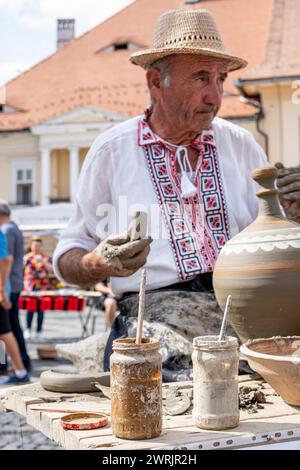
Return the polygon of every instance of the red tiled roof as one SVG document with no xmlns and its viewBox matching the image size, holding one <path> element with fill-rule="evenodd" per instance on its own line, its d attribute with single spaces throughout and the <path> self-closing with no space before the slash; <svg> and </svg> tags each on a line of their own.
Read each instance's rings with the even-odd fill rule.
<svg viewBox="0 0 300 470">
<path fill-rule="evenodd" d="M 299 21 L 300 19 L 300 0 L 273 0 L 273 12 L 266 49 L 266 53 L 265 60 L 260 64 L 244 73 L 242 78 L 245 80 L 256 80 L 269 78 L 286 77 L 300 77 L 300 57 L 299 53 L 300 35 Z"/>
<path fill-rule="evenodd" d="M 186 6 L 183 0 L 136 0 L 134 3 L 80 37 L 75 39 L 55 53 L 8 83 L 6 87 L 7 105 L 23 111 L 12 113 L 0 113 L 0 131 L 24 129 L 82 106 L 92 106 L 130 116 L 140 113 L 148 103 L 148 96 L 145 79 L 145 71 L 129 63 L 128 58 L 133 51 L 123 49 L 108 53 L 104 49 L 116 42 L 127 42 L 150 48 L 152 41 L 152 33 L 156 19 L 165 11 Z M 271 12 L 272 0 L 211 0 L 207 0 L 195 5 L 189 5 L 189 8 L 207 8 L 213 13 L 228 51 L 249 61 L 248 70 L 263 61 Z M 220 116 L 244 116 L 253 114 L 253 108 L 240 102 L 238 96 L 225 97 Z M 231 73 L 224 90 L 232 94 L 238 94 L 233 82 L 242 73 L 238 71 Z"/>
</svg>

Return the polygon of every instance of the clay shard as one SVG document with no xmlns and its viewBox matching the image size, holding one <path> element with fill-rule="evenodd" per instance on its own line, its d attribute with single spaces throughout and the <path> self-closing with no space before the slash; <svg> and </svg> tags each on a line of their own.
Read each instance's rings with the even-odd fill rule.
<svg viewBox="0 0 300 470">
<path fill-rule="evenodd" d="M 186 412 L 189 408 L 191 404 L 191 401 L 189 397 L 185 394 L 184 394 L 180 396 L 171 396 L 167 397 L 167 398 L 164 405 L 165 411 L 166 414 L 174 416 L 175 415 L 180 415 Z"/>
</svg>

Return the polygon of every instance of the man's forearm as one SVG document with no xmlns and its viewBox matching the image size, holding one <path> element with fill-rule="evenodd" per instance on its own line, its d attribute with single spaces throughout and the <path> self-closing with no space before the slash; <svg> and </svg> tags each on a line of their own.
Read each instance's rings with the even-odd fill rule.
<svg viewBox="0 0 300 470">
<path fill-rule="evenodd" d="M 107 276 L 103 272 L 103 276 L 99 275 L 99 268 L 95 274 L 93 266 L 89 264 L 88 256 L 88 251 L 81 248 L 73 248 L 64 254 L 59 258 L 58 265 L 61 274 L 63 278 L 66 282 L 70 284 L 75 285 L 82 287 L 93 287 L 97 282 L 105 280 Z"/>
</svg>

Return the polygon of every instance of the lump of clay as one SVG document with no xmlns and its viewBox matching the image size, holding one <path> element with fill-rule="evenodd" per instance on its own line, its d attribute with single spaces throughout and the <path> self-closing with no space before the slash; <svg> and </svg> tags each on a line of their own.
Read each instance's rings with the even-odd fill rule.
<svg viewBox="0 0 300 470">
<path fill-rule="evenodd" d="M 80 341 L 68 344 L 56 344 L 56 350 L 59 356 L 72 361 L 80 374 L 90 375 L 91 374 L 96 374 L 103 371 L 103 365 L 104 351 L 108 335 L 108 333 L 103 333 L 98 335 L 92 336 Z"/>
</svg>

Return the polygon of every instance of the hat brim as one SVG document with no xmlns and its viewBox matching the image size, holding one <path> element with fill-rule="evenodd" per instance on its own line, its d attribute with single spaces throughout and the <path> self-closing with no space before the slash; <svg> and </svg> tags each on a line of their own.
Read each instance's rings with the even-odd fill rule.
<svg viewBox="0 0 300 470">
<path fill-rule="evenodd" d="M 172 48 L 152 49 L 144 50 L 136 52 L 129 57 L 130 62 L 136 65 L 143 67 L 144 69 L 148 69 L 154 62 L 160 59 L 171 55 L 182 54 L 189 54 L 200 55 L 218 58 L 226 60 L 228 63 L 228 71 L 232 71 L 244 68 L 248 65 L 247 61 L 238 57 L 232 55 L 206 48 L 197 48 Z"/>
</svg>

